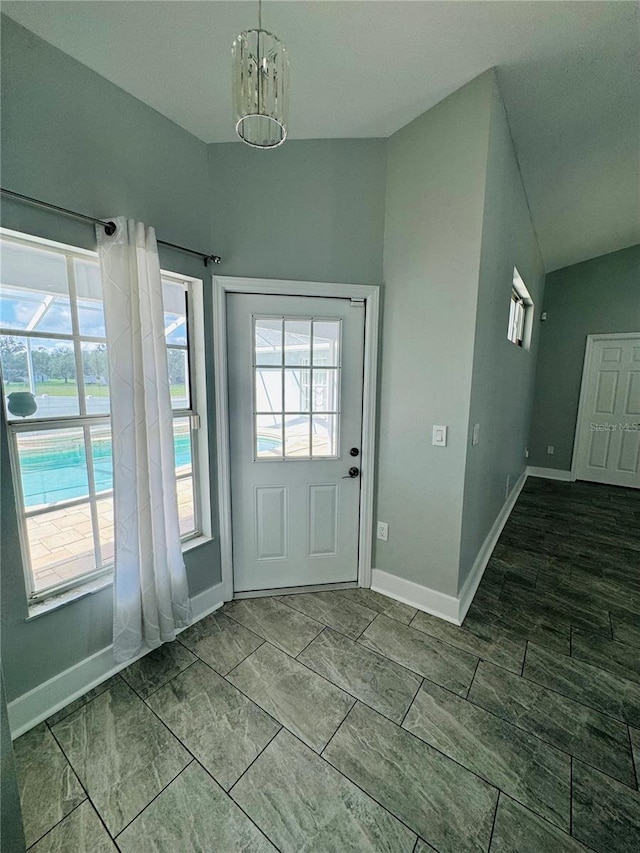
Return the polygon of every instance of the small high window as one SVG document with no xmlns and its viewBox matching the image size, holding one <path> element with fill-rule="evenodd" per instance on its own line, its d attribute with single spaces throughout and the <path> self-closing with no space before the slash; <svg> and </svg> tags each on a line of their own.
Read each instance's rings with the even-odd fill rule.
<svg viewBox="0 0 640 853">
<path fill-rule="evenodd" d="M 514 266 L 507 337 L 509 341 L 528 350 L 530 345 L 534 305 L 529 293 L 517 269 Z"/>
</svg>

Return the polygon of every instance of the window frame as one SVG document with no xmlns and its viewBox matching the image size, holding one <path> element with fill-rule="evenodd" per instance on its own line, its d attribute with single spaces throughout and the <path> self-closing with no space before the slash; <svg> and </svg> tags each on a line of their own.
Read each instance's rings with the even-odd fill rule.
<svg viewBox="0 0 640 853">
<path fill-rule="evenodd" d="M 99 554 L 100 532 L 97 516 L 97 502 L 113 495 L 113 489 L 97 491 L 93 469 L 93 456 L 87 450 L 87 432 L 94 426 L 111 425 L 111 413 L 87 414 L 84 399 L 86 395 L 81 349 L 81 342 L 104 342 L 103 338 L 81 334 L 78 323 L 77 296 L 73 263 L 75 259 L 99 261 L 97 252 L 0 227 L 0 239 L 30 248 L 55 251 L 65 256 L 70 298 L 73 321 L 71 334 L 26 331 L 2 326 L 2 333 L 20 337 L 59 339 L 74 347 L 79 415 L 64 415 L 53 418 L 36 418 L 19 421 L 10 420 L 4 413 L 27 603 L 29 607 L 38 607 L 57 598 L 62 605 L 113 582 L 113 560 L 78 576 L 36 591 L 26 519 L 56 511 L 53 507 L 29 509 L 25 504 L 18 448 L 18 435 L 22 432 L 33 432 L 77 427 L 83 431 L 87 470 L 88 494 L 61 502 L 63 511 L 88 502 L 92 509 L 92 530 L 96 558 Z M 189 408 L 172 409 L 172 418 L 189 418 L 192 454 L 190 475 L 176 476 L 176 482 L 191 475 L 193 485 L 194 529 L 181 536 L 183 553 L 211 539 L 211 515 L 205 367 L 204 346 L 204 304 L 202 279 L 162 269 L 160 278 L 185 287 L 187 343 L 188 366 Z M 4 379 L 0 370 L 1 405 L 5 406 Z"/>
<path fill-rule="evenodd" d="M 512 280 L 507 333 L 507 340 L 519 348 L 525 350 L 530 350 L 533 325 L 533 320 L 535 308 L 534 303 L 518 270 L 514 266 Z M 512 337 L 513 330 L 516 338 Z"/>
</svg>

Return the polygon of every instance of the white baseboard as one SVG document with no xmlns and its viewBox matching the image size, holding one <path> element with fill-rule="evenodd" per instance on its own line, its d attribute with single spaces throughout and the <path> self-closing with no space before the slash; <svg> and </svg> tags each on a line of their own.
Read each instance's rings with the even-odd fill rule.
<svg viewBox="0 0 640 853">
<path fill-rule="evenodd" d="M 528 466 L 525 473 L 530 476 L 563 481 L 573 481 L 572 473 L 569 471 L 558 469 L 540 467 Z"/>
<path fill-rule="evenodd" d="M 7 704 L 9 723 L 13 740 L 84 694 L 131 664 L 134 660 L 121 664 L 114 664 L 112 645 L 109 645 Z M 191 600 L 193 617 L 192 624 L 218 609 L 224 603 L 222 582 L 194 596 Z M 139 659 L 149 652 L 147 648 L 135 660 Z"/>
<path fill-rule="evenodd" d="M 459 607 L 458 615 L 460 620 L 458 624 L 462 624 L 483 576 L 487 564 L 499 539 L 503 529 L 509 517 L 527 479 L 528 469 L 520 477 L 511 491 L 483 544 L 476 558 L 469 574 L 458 595 Z"/>
<path fill-rule="evenodd" d="M 461 625 L 483 576 L 484 571 L 507 520 L 527 479 L 529 468 L 516 482 L 484 542 L 478 554 L 471 570 L 458 596 L 450 596 L 430 588 L 377 569 L 372 569 L 372 586 L 373 590 L 457 625 Z"/>
<path fill-rule="evenodd" d="M 455 624 L 462 624 L 458 621 L 459 603 L 457 598 L 378 569 L 373 569 L 371 589 L 384 595 Z"/>
</svg>

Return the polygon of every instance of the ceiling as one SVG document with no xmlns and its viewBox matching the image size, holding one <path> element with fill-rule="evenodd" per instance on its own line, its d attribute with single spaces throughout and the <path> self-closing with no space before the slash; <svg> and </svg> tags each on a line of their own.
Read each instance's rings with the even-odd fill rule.
<svg viewBox="0 0 640 853">
<path fill-rule="evenodd" d="M 388 136 L 488 68 L 496 68 L 546 269 L 551 270 L 640 242 L 640 16 L 637 2 L 454 2 L 361 0 L 317 2 L 313 0 L 264 0 L 263 25 L 278 35 L 289 50 L 291 69 L 290 139 Z M 125 2 L 11 2 L 2 3 L 2 12 L 208 143 L 234 140 L 231 100 L 230 46 L 238 31 L 256 26 L 257 3 L 132 0 Z"/>
</svg>

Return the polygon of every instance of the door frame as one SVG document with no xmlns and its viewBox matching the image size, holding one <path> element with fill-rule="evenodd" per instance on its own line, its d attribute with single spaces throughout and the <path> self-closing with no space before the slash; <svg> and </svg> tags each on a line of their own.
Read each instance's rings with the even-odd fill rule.
<svg viewBox="0 0 640 853">
<path fill-rule="evenodd" d="M 635 332 L 590 334 L 586 335 L 586 342 L 582 373 L 579 401 L 575 428 L 571 467 L 570 474 L 570 481 L 575 482 L 576 478 L 578 459 L 578 455 L 580 448 L 580 425 L 586 398 L 588 373 L 588 366 L 590 363 L 593 347 L 596 342 L 603 340 L 611 340 L 620 339 L 638 336 L 640 333 Z"/>
<path fill-rule="evenodd" d="M 365 321 L 361 465 L 360 520 L 358 551 L 358 586 L 369 588 L 371 584 L 373 529 L 377 378 L 380 294 L 380 285 L 367 285 L 219 276 L 213 276 L 213 303 L 214 363 L 218 494 L 223 595 L 225 601 L 233 599 L 233 560 L 231 506 L 231 476 L 229 428 L 226 304 L 227 294 L 234 293 L 291 296 L 324 297 L 355 299 L 364 303 Z"/>
</svg>

